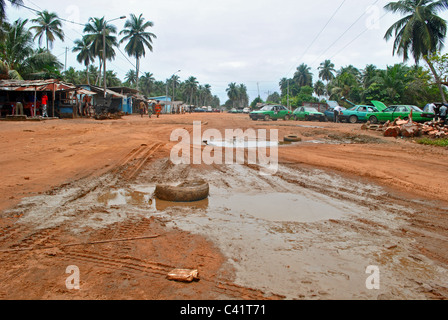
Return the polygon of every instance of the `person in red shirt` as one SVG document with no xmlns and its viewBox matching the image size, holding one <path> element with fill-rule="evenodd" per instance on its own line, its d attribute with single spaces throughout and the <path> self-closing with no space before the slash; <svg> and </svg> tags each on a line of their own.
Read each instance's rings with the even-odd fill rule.
<svg viewBox="0 0 448 320">
<path fill-rule="evenodd" d="M 162 110 L 162 105 L 161 107 L 160 101 L 157 100 L 157 103 L 155 107 L 155 112 L 158 119 L 160 115 Z"/>
<path fill-rule="evenodd" d="M 47 109 L 48 101 L 48 97 L 46 93 L 44 93 L 44 94 L 41 101 L 42 107 L 42 116 L 44 117 L 48 117 Z"/>
</svg>

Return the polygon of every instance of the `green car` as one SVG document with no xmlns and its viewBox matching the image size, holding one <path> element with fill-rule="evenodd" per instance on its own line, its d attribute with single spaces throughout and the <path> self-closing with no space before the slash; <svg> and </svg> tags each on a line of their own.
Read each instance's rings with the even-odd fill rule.
<svg viewBox="0 0 448 320">
<path fill-rule="evenodd" d="M 292 112 L 285 107 L 280 105 L 267 105 L 260 109 L 261 110 L 251 112 L 249 115 L 252 120 L 256 121 L 260 119 L 267 121 L 271 120 L 276 121 L 279 119 L 288 120 L 292 117 Z"/>
<path fill-rule="evenodd" d="M 293 113 L 293 119 L 297 121 L 299 120 L 312 121 L 318 121 L 322 122 L 327 121 L 327 119 L 324 114 L 320 112 L 316 109 L 312 107 L 298 107 Z"/>
<path fill-rule="evenodd" d="M 384 109 L 380 112 L 368 113 L 367 118 L 370 123 L 383 123 L 389 121 L 393 121 L 399 117 L 404 120 L 408 120 L 412 109 L 412 120 L 416 122 L 425 122 L 429 121 L 434 118 L 434 114 L 423 112 L 419 107 L 411 105 L 395 105 L 384 108 L 386 106 L 382 103 L 377 101 L 372 101 L 373 104 L 379 109 Z M 377 105 L 381 107 L 379 108 L 377 106 Z"/>
<path fill-rule="evenodd" d="M 378 109 L 372 106 L 364 105 L 357 105 L 345 110 L 343 110 L 340 114 L 340 118 L 342 121 L 346 121 L 354 124 L 354 123 L 367 121 L 367 113 L 371 113 L 380 112 L 378 111 L 382 109 Z"/>
</svg>

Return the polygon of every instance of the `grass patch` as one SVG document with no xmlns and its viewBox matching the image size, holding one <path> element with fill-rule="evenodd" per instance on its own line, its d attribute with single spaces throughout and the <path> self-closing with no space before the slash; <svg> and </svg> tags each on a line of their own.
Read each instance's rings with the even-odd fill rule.
<svg viewBox="0 0 448 320">
<path fill-rule="evenodd" d="M 442 147 L 448 147 L 448 138 L 438 139 L 423 138 L 418 140 L 417 139 L 417 143 L 425 145 L 432 145 Z"/>
</svg>

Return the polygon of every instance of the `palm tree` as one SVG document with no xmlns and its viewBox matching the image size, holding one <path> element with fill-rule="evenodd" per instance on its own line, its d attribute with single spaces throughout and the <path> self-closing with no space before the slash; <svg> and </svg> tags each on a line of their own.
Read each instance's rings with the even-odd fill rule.
<svg viewBox="0 0 448 320">
<path fill-rule="evenodd" d="M 139 76 L 140 63 L 140 59 L 146 55 L 145 47 L 147 47 L 152 53 L 153 49 L 152 45 L 153 37 L 155 40 L 156 35 L 152 33 L 144 31 L 149 27 L 153 27 L 153 22 L 149 21 L 146 22 L 141 13 L 139 17 L 137 17 L 133 14 L 131 14 L 130 19 L 127 20 L 124 26 L 125 29 L 121 31 L 119 35 L 126 35 L 120 40 L 120 44 L 128 40 L 128 42 L 125 48 L 126 53 L 130 56 L 136 58 L 136 88 L 138 88 Z"/>
<path fill-rule="evenodd" d="M 141 90 L 142 94 L 149 96 L 151 94 L 153 82 L 155 81 L 155 79 L 152 73 L 148 72 L 146 72 L 140 77 L 139 84 L 139 89 Z"/>
<path fill-rule="evenodd" d="M 61 79 L 62 77 L 61 72 L 63 65 L 52 53 L 44 49 L 38 49 L 33 51 L 31 55 L 26 58 L 18 70 L 22 76 L 26 79 Z"/>
<path fill-rule="evenodd" d="M 117 30 L 115 26 L 107 23 L 104 18 L 90 18 L 89 23 L 85 26 L 84 31 L 86 39 L 91 45 L 92 56 L 99 58 L 100 67 L 96 82 L 98 83 L 101 74 L 103 62 L 103 49 L 104 45 L 103 40 L 103 31 L 105 28 L 106 36 L 106 60 L 113 60 L 116 54 L 114 48 L 116 46 L 118 46 L 117 38 L 112 34 L 116 34 Z"/>
<path fill-rule="evenodd" d="M 30 21 L 38 25 L 29 28 L 35 31 L 34 41 L 37 37 L 40 46 L 41 46 L 44 35 L 46 39 L 46 49 L 48 50 L 53 47 L 53 42 L 58 38 L 62 41 L 64 41 L 64 33 L 62 29 L 62 23 L 57 14 L 53 12 L 52 14 L 46 10 L 38 13 L 38 18 L 32 20 Z"/>
<path fill-rule="evenodd" d="M 249 104 L 249 98 L 247 93 L 247 89 L 246 85 L 242 84 L 241 84 L 237 87 L 238 91 L 238 99 L 240 106 L 240 108 L 243 108 Z"/>
<path fill-rule="evenodd" d="M 196 92 L 198 88 L 198 84 L 199 84 L 196 78 L 192 76 L 185 81 L 185 86 L 186 92 L 189 96 L 189 104 L 191 105 L 193 101 L 193 96 Z"/>
<path fill-rule="evenodd" d="M 180 77 L 178 75 L 174 74 L 170 79 L 170 87 L 172 87 L 173 91 L 173 101 L 177 100 L 176 99 L 175 94 L 175 90 L 178 86 L 180 83 Z"/>
<path fill-rule="evenodd" d="M 90 86 L 89 69 L 90 64 L 94 62 L 94 56 L 91 50 L 91 44 L 88 39 L 88 38 L 84 36 L 81 40 L 77 39 L 76 41 L 75 39 L 75 46 L 72 51 L 73 52 L 79 52 L 77 56 L 77 60 L 79 63 L 83 63 L 86 67 L 87 84 L 89 84 Z"/>
<path fill-rule="evenodd" d="M 5 9 L 6 5 L 4 0 L 0 0 L 0 22 L 1 24 L 6 17 L 6 11 Z M 21 0 L 8 0 L 12 5 L 17 7 L 21 5 L 23 5 L 23 1 Z"/>
<path fill-rule="evenodd" d="M 232 84 L 231 82 L 226 90 L 229 99 L 232 103 L 234 108 L 235 106 L 235 102 L 238 100 L 239 92 L 237 84 L 233 82 Z"/>
<path fill-rule="evenodd" d="M 319 78 L 327 82 L 333 80 L 335 77 L 334 72 L 336 72 L 335 68 L 334 70 L 335 65 L 329 60 L 326 60 L 320 64 L 320 67 L 318 67 L 319 73 Z"/>
<path fill-rule="evenodd" d="M 311 67 L 309 67 L 305 64 L 301 64 L 297 69 L 294 75 L 294 79 L 300 87 L 307 86 L 312 86 L 312 78 L 313 76 L 311 72 Z"/>
<path fill-rule="evenodd" d="M 316 83 L 314 85 L 314 92 L 320 97 L 325 95 L 325 85 L 322 81 L 318 80 L 320 81 L 316 81 Z"/>
<path fill-rule="evenodd" d="M 1 48 L 0 57 L 11 69 L 16 70 L 20 67 L 27 57 L 32 56 L 34 43 L 33 42 L 33 36 L 26 26 L 28 19 L 23 20 L 19 19 L 12 24 L 6 23 L 3 24 L 6 34 L 4 41 L 0 44 Z"/>
<path fill-rule="evenodd" d="M 406 16 L 393 24 L 387 31 L 384 37 L 386 41 L 395 36 L 393 51 L 393 55 L 398 54 L 403 56 L 403 60 L 406 62 L 411 54 L 417 64 L 422 57 L 428 65 L 432 72 L 439 88 L 444 103 L 446 103 L 445 94 L 438 74 L 430 60 L 431 56 L 435 54 L 443 48 L 447 29 L 446 21 L 436 15 L 440 11 L 448 9 L 448 0 L 400 0 L 400 1 L 388 3 L 384 8 L 388 11 L 405 15 Z"/>
<path fill-rule="evenodd" d="M 127 72 L 125 77 L 125 81 L 131 86 L 135 85 L 137 81 L 136 71 L 132 69 Z"/>
</svg>

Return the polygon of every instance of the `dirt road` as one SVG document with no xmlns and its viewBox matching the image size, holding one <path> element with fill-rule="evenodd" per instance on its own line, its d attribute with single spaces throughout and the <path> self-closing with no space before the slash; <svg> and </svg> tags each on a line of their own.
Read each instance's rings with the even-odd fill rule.
<svg viewBox="0 0 448 320">
<path fill-rule="evenodd" d="M 164 115 L 160 119 L 129 116 L 119 120 L 96 121 L 91 119 L 55 120 L 40 122 L 0 122 L 0 166 L 2 170 L 0 206 L 0 299 L 350 299 L 446 299 L 448 295 L 448 190 L 447 149 L 419 145 L 407 140 L 381 137 L 380 133 L 361 130 L 361 125 L 301 122 L 252 122 L 244 115 L 218 114 Z M 245 164 L 175 165 L 168 159 L 175 142 L 170 142 L 170 135 L 176 128 L 193 132 L 193 121 L 201 121 L 203 129 L 279 129 L 279 138 L 291 133 L 300 136 L 303 142 L 279 146 L 279 169 L 271 176 L 260 175 L 258 167 Z M 172 183 L 201 177 L 211 183 L 211 194 L 208 200 L 186 206 L 175 206 L 151 198 L 156 183 Z M 165 280 L 167 273 L 176 268 L 194 268 L 200 271 L 201 281 L 187 284 Z M 381 287 L 377 290 L 366 289 L 366 267 L 378 266 L 381 273 Z M 73 265 L 80 267 L 80 290 L 68 290 L 66 268 Z"/>
</svg>

